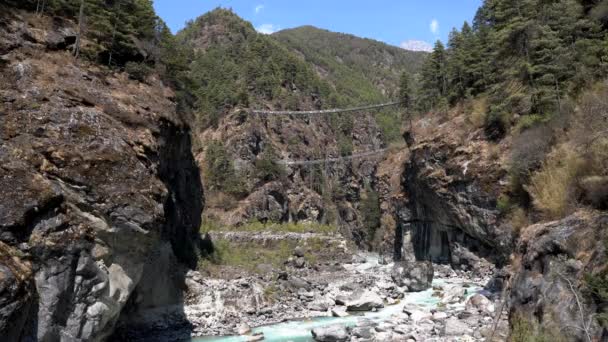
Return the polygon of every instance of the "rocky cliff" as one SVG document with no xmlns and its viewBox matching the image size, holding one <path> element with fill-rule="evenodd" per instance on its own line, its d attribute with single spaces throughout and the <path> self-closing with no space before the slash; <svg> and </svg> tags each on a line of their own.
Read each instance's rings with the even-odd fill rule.
<svg viewBox="0 0 608 342">
<path fill-rule="evenodd" d="M 527 228 L 519 240 L 513 265 L 513 275 L 510 294 L 510 321 L 515 334 L 521 334 L 523 330 L 530 330 L 533 334 L 560 341 L 605 341 L 608 337 L 608 330 L 599 324 L 606 305 L 606 298 L 600 295 L 606 289 L 600 287 L 602 276 L 605 287 L 608 232 L 608 214 L 599 212 L 580 211 L 562 220 L 538 224 Z M 601 279 L 596 285 L 594 279 Z"/>
<path fill-rule="evenodd" d="M 67 49 L 75 40 L 75 25 L 70 21 L 37 16 L 2 6 L 0 12 L 0 186 L 3 197 L 0 203 L 0 333 L 4 340 L 73 341 L 77 340 L 100 341 L 110 337 L 119 318 L 127 321 L 130 315 L 154 307 L 180 303 L 183 280 L 180 269 L 193 264 L 203 201 L 199 172 L 191 152 L 189 129 L 176 111 L 171 92 L 152 75 L 145 84 L 130 80 L 127 76 L 73 57 Z"/>
<path fill-rule="evenodd" d="M 506 172 L 500 151 L 508 148 L 508 140 L 498 145 L 486 141 L 482 131 L 467 125 L 463 116 L 455 111 L 449 119 L 436 115 L 418 120 L 404 135 L 410 147 L 406 158 L 398 159 L 403 166 L 394 170 L 401 170 L 397 195 L 392 206 L 394 225 L 397 232 L 395 240 L 395 254 L 397 258 L 424 260 L 450 264 L 456 267 L 476 267 L 480 257 L 497 264 L 505 265 L 512 247 L 512 229 L 501 223 L 496 201 L 506 183 Z"/>
</svg>

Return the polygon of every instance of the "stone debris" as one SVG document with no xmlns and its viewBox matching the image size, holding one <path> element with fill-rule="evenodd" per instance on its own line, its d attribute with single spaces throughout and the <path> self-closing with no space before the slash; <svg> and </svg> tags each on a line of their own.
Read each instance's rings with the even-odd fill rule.
<svg viewBox="0 0 608 342">
<path fill-rule="evenodd" d="M 318 270 L 290 268 L 271 275 L 249 276 L 231 280 L 206 278 L 191 270 L 187 276 L 189 288 L 184 318 L 194 326 L 195 336 L 229 335 L 236 332 L 250 339 L 246 327 L 264 326 L 309 317 L 334 317 L 338 319 L 349 316 L 349 312 L 355 316 L 356 325 L 335 324 L 316 328 L 310 332 L 316 341 L 482 341 L 494 324 L 495 311 L 498 305 L 490 299 L 498 296 L 476 293 L 492 278 L 487 275 L 479 276 L 468 271 L 456 270 L 440 265 L 433 265 L 435 278 L 441 279 L 428 287 L 433 303 L 420 303 L 413 299 L 421 293 L 409 292 L 412 288 L 395 278 L 395 263 L 382 264 L 376 259 L 361 262 L 361 257 L 353 257 L 351 262 L 337 266 L 329 261 Z M 498 327 L 504 331 L 508 327 L 505 313 Z M 264 293 L 270 288 L 278 293 L 272 300 Z M 382 314 L 383 310 L 392 310 L 390 314 Z"/>
</svg>

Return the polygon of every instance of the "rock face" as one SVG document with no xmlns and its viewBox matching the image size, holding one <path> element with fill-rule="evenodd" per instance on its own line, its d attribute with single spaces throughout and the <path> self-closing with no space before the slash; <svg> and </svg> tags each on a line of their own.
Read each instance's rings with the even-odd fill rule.
<svg viewBox="0 0 608 342">
<path fill-rule="evenodd" d="M 536 225 L 526 228 L 517 246 L 518 259 L 514 263 L 512 286 L 510 298 L 510 321 L 512 326 L 522 322 L 531 322 L 533 330 L 543 333 L 558 331 L 569 341 L 587 341 L 585 334 L 580 328 L 589 325 L 589 333 L 592 341 L 604 341 L 608 336 L 608 331 L 600 326 L 595 317 L 602 311 L 602 303 L 589 294 L 585 276 L 594 275 L 605 272 L 607 259 L 606 242 L 608 238 L 608 215 L 604 213 L 588 212 L 579 212 L 562 220 Z"/>
<path fill-rule="evenodd" d="M 31 266 L 21 260 L 22 256 L 20 252 L 0 242 L 0 336 L 9 341 L 18 341 L 22 335 L 22 331 L 29 317 L 34 313 L 35 293 L 34 281 Z"/>
<path fill-rule="evenodd" d="M 463 266 L 471 268 L 479 267 L 481 261 L 477 258 L 484 257 L 493 263 L 504 264 L 512 247 L 511 228 L 500 225 L 496 202 L 506 174 L 499 159 L 492 151 L 481 130 L 473 131 L 463 128 L 462 118 L 456 117 L 445 123 L 419 121 L 414 129 L 416 141 L 410 148 L 410 157 L 403 174 L 402 183 L 405 194 L 405 204 L 409 210 L 402 215 L 396 215 L 403 236 L 402 259 L 410 259 L 412 251 L 416 260 L 430 260 L 441 263 L 447 263 L 457 267 Z M 427 125 L 438 125 L 434 133 L 422 133 Z"/>
<path fill-rule="evenodd" d="M 192 157 L 189 130 L 176 112 L 171 92 L 151 77 L 147 85 L 129 80 L 124 74 L 116 74 L 84 61 L 75 61 L 65 49 L 74 24 L 23 19 L 27 15 L 2 6 L 0 13 L 0 138 L 0 188 L 4 189 L 0 209 L 0 335 L 14 342 L 24 339 L 45 341 L 76 340 L 100 341 L 111 335 L 120 316 L 127 321 L 130 316 L 152 307 L 179 303 L 183 286 L 182 265 L 193 264 L 203 200 L 199 171 Z"/>
<path fill-rule="evenodd" d="M 223 112 L 216 125 L 195 128 L 194 134 L 202 144 L 202 148 L 196 150 L 196 161 L 203 167 L 209 164 L 207 152 L 214 143 L 221 142 L 226 155 L 230 155 L 234 171 L 240 181 L 238 195 L 221 185 L 210 185 L 207 192 L 208 202 L 204 215 L 214 221 L 229 225 L 238 225 L 254 220 L 265 222 L 317 222 L 340 225 L 343 233 L 360 246 L 368 246 L 373 237 L 365 227 L 363 213 L 361 209 L 361 198 L 365 196 L 368 185 L 375 188 L 374 173 L 382 154 L 369 158 L 303 165 L 285 165 L 282 177 L 263 177 L 260 168 L 260 162 L 323 160 L 347 155 L 379 150 L 383 148 L 382 133 L 374 118 L 375 112 L 361 111 L 344 115 L 277 115 L 255 114 L 242 108 L 230 108 Z M 186 43 L 202 54 L 211 49 L 220 47 L 227 51 L 239 51 L 245 43 L 257 34 L 252 27 L 231 13 L 225 13 L 219 18 L 212 13 L 207 17 L 201 17 L 192 25 L 189 34 L 183 36 Z M 250 100 L 248 106 L 263 110 L 314 110 L 330 106 L 327 96 L 323 96 L 316 89 L 312 93 L 289 78 L 284 80 L 280 94 L 288 95 L 290 99 L 278 100 L 278 93 L 269 97 L 253 87 L 245 90 Z M 291 51 L 273 48 L 275 55 L 281 54 L 283 59 L 299 61 L 298 56 Z M 301 73 L 301 77 L 308 77 L 328 86 L 321 74 L 316 75 L 311 68 L 310 75 Z"/>
<path fill-rule="evenodd" d="M 407 287 L 408 291 L 415 292 L 423 291 L 431 287 L 434 272 L 432 263 L 428 261 L 424 262 L 408 261 L 403 262 L 396 262 L 393 268 L 391 275 L 392 278 L 398 286 Z"/>
</svg>

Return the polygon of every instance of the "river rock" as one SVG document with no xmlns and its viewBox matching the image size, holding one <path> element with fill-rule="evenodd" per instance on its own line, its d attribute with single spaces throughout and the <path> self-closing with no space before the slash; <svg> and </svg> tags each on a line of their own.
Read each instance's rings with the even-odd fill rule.
<svg viewBox="0 0 608 342">
<path fill-rule="evenodd" d="M 263 333 L 257 333 L 251 336 L 247 336 L 245 339 L 245 342 L 255 342 L 262 341 L 266 338 L 265 337 Z"/>
<path fill-rule="evenodd" d="M 324 342 L 330 342 L 347 341 L 350 337 L 346 327 L 342 325 L 337 324 L 335 325 L 331 325 L 329 326 L 316 328 L 312 330 L 312 335 L 315 341 Z"/>
<path fill-rule="evenodd" d="M 495 309 L 494 304 L 486 297 L 480 294 L 476 294 L 470 298 L 466 303 L 466 309 L 473 312 L 477 311 L 486 314 L 490 314 L 494 313 Z"/>
<path fill-rule="evenodd" d="M 391 275 L 394 282 L 401 287 L 407 287 L 409 292 L 416 292 L 423 291 L 431 287 L 434 272 L 432 263 L 427 261 L 426 262 L 404 261 L 395 263 Z"/>
<path fill-rule="evenodd" d="M 362 293 L 354 293 L 350 300 L 346 302 L 347 311 L 370 311 L 374 309 L 383 308 L 384 304 L 382 298 L 375 292 L 369 291 L 365 291 Z"/>
<path fill-rule="evenodd" d="M 429 312 L 424 311 L 420 310 L 404 310 L 409 316 L 410 319 L 414 322 L 418 322 L 422 320 L 431 318 L 432 314 Z"/>
<path fill-rule="evenodd" d="M 335 304 L 333 300 L 327 298 L 321 297 L 320 298 L 316 298 L 311 302 L 308 305 L 308 309 L 314 311 L 322 311 L 322 312 L 326 311 L 332 306 Z"/>
<path fill-rule="evenodd" d="M 362 327 L 356 327 L 352 329 L 352 335 L 355 337 L 363 339 L 370 339 L 372 338 L 372 334 L 373 328 L 369 326 L 364 326 Z"/>
<path fill-rule="evenodd" d="M 248 325 L 244 323 L 242 324 L 240 324 L 237 329 L 237 334 L 240 335 L 245 335 L 251 333 L 251 327 Z"/>
<path fill-rule="evenodd" d="M 442 304 L 452 304 L 462 302 L 465 300 L 466 294 L 466 289 L 462 287 L 458 286 L 454 286 L 449 288 L 445 291 L 445 292 L 443 297 L 441 301 Z"/>
<path fill-rule="evenodd" d="M 454 317 L 450 317 L 445 323 L 444 330 L 444 334 L 447 336 L 457 336 L 464 335 L 470 332 L 471 329 L 469 328 L 467 324 L 458 319 Z"/>
<path fill-rule="evenodd" d="M 340 306 L 332 309 L 331 312 L 333 317 L 344 317 L 349 316 L 348 312 L 346 311 L 346 307 L 342 306 Z"/>
<path fill-rule="evenodd" d="M 304 257 L 298 257 L 294 260 L 293 264 L 295 268 L 304 268 L 306 264 L 306 261 Z"/>
<path fill-rule="evenodd" d="M 432 318 L 435 321 L 439 321 L 447 319 L 448 316 L 447 313 L 446 313 L 442 311 L 438 311 L 433 313 Z"/>
</svg>

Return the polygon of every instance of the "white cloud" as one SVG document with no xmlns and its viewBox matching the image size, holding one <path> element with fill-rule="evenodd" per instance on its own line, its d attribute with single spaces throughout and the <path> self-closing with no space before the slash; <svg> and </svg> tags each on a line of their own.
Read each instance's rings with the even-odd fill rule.
<svg viewBox="0 0 608 342">
<path fill-rule="evenodd" d="M 429 43 L 424 41 L 416 40 L 408 40 L 401 43 L 400 47 L 406 50 L 415 51 L 421 51 L 430 52 L 433 50 L 433 46 Z"/>
<path fill-rule="evenodd" d="M 256 26 L 256 30 L 260 33 L 265 34 L 271 34 L 280 30 L 280 28 L 272 24 L 263 24 L 257 27 Z"/>
<path fill-rule="evenodd" d="M 439 23 L 437 19 L 433 19 L 430 24 L 430 29 L 433 34 L 437 35 L 439 32 Z"/>
<path fill-rule="evenodd" d="M 255 13 L 258 14 L 263 10 L 265 6 L 261 4 L 259 6 L 258 4 L 255 8 Z"/>
</svg>

